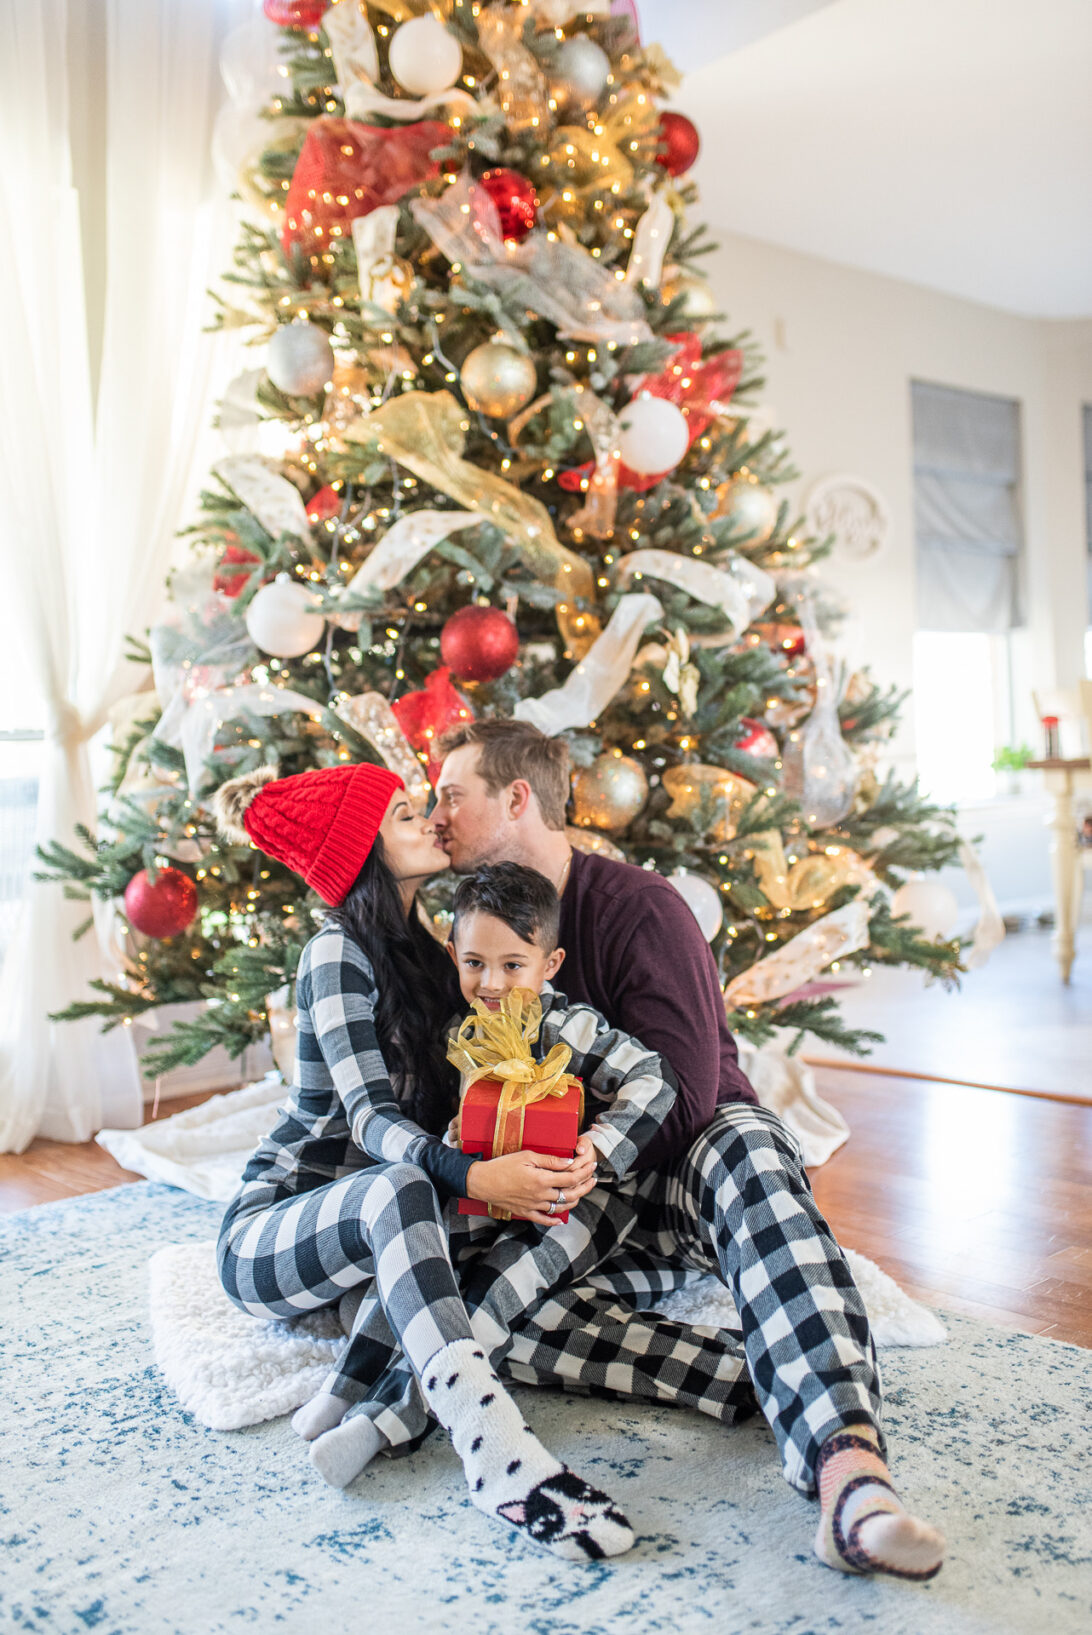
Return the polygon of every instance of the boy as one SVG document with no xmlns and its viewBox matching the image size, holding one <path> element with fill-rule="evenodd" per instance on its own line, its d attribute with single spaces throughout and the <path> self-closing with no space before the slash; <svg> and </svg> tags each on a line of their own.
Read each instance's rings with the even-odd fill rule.
<svg viewBox="0 0 1092 1635">
<path fill-rule="evenodd" d="M 587 1128 L 580 1138 L 574 1165 L 593 1155 L 608 1177 L 572 1207 L 564 1195 L 564 1172 L 538 1168 L 533 1151 L 480 1161 L 494 1166 L 508 1207 L 529 1219 L 503 1223 L 486 1216 L 460 1216 L 453 1202 L 447 1211 L 451 1253 L 476 1335 L 498 1365 L 510 1346 L 509 1324 L 550 1290 L 582 1282 L 619 1249 L 637 1221 L 630 1197 L 636 1183 L 630 1172 L 641 1149 L 657 1134 L 675 1099 L 676 1083 L 667 1065 L 629 1036 L 613 1029 L 588 1005 L 572 1005 L 550 985 L 565 957 L 558 945 L 559 897 L 552 883 L 536 871 L 512 862 L 483 867 L 462 880 L 456 893 L 449 951 L 458 971 L 463 999 L 495 1010 L 514 987 L 541 995 L 543 1019 L 532 1053 L 541 1061 L 558 1042 L 571 1048 L 570 1072 L 584 1083 Z M 346 1486 L 378 1451 L 405 1450 L 428 1429 L 428 1417 L 377 1300 L 353 1291 L 342 1301 L 341 1314 L 351 1338 L 321 1393 L 294 1416 L 294 1429 L 312 1442 L 312 1462 L 332 1485 Z M 542 1180 L 547 1177 L 554 1196 L 542 1205 Z M 554 1222 L 553 1213 L 571 1206 L 568 1222 Z M 382 1379 L 376 1380 L 384 1350 L 388 1355 Z"/>
<path fill-rule="evenodd" d="M 585 1117 L 592 1123 L 577 1148 L 577 1157 L 592 1157 L 605 1164 L 612 1180 L 625 1180 L 638 1154 L 658 1130 L 675 1100 L 676 1082 L 663 1061 L 624 1033 L 610 1029 L 604 1018 L 589 1005 L 572 1005 L 551 986 L 566 956 L 557 943 L 560 911 L 559 895 L 550 881 L 533 869 L 511 862 L 485 866 L 461 881 L 454 898 L 454 914 L 448 950 L 456 966 L 463 1000 L 498 1011 L 502 999 L 516 987 L 543 996 L 542 1024 L 533 1054 L 541 1061 L 558 1042 L 567 1045 L 574 1054 L 569 1070 L 585 1084 Z M 530 1216 L 538 1225 L 551 1226 L 550 1214 L 565 1207 L 563 1185 L 546 1212 Z M 533 1154 L 510 1155 L 530 1169 Z"/>
</svg>

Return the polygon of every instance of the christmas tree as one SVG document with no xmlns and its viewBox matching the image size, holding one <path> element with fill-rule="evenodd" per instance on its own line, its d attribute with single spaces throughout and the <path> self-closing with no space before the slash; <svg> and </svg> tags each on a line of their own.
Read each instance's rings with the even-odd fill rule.
<svg viewBox="0 0 1092 1635">
<path fill-rule="evenodd" d="M 387 762 L 427 801 L 431 745 L 456 720 L 514 713 L 568 739 L 574 765 L 571 840 L 667 873 L 690 903 L 719 960 L 732 1029 L 760 1044 L 778 1029 L 862 1050 L 870 1037 L 844 1028 L 834 998 L 807 985 L 829 965 L 911 964 L 950 981 L 959 969 L 959 944 L 927 936 L 892 900 L 909 874 L 949 863 L 959 846 L 952 818 L 876 767 L 900 700 L 833 658 L 832 621 L 813 571 L 828 545 L 805 535 L 775 491 L 793 476 L 784 438 L 755 408 L 762 367 L 747 333 L 730 333 L 699 273 L 708 235 L 687 222 L 698 136 L 688 119 L 663 107 L 678 77 L 610 0 L 449 0 L 265 0 L 266 17 L 230 39 L 224 70 L 237 99 L 221 119 L 219 146 L 237 168 L 242 227 L 216 321 L 248 332 L 256 364 L 229 388 L 219 419 L 229 450 L 215 465 L 192 528 L 192 564 L 174 576 L 164 621 L 133 647 L 134 695 L 115 720 L 115 763 L 99 832 L 42 851 L 46 874 L 114 915 L 119 974 L 63 1014 L 120 1023 L 170 1001 L 207 1001 L 145 1058 L 152 1071 L 195 1062 L 217 1043 L 236 1056 L 289 1007 L 296 963 L 322 912 L 299 879 L 257 851 L 218 838 L 208 805 L 220 782 L 266 763 L 286 774 L 357 758 Z M 442 932 L 447 881 L 428 902 Z M 260 109 L 246 102 L 271 69 Z"/>
</svg>

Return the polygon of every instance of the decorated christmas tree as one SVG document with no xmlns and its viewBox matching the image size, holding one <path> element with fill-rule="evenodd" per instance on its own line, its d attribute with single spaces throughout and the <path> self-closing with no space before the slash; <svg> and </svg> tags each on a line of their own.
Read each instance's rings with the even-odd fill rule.
<svg viewBox="0 0 1092 1635">
<path fill-rule="evenodd" d="M 951 816 L 878 769 L 899 700 L 838 660 L 815 570 L 827 542 L 806 537 L 776 490 L 794 476 L 783 435 L 756 409 L 762 366 L 746 333 L 732 333 L 699 273 L 710 240 L 687 221 L 698 132 L 664 104 L 678 80 L 659 47 L 641 44 L 629 7 L 567 0 L 266 0 L 265 15 L 229 38 L 223 64 L 231 97 L 216 137 L 241 199 L 240 238 L 217 304 L 217 323 L 246 332 L 255 356 L 219 409 L 225 448 L 202 496 L 189 565 L 173 576 L 164 621 L 133 646 L 134 695 L 115 716 L 115 765 L 99 829 L 41 853 L 47 873 L 95 902 L 97 934 L 109 916 L 118 972 L 64 1015 L 100 1014 L 108 1027 L 175 1000 L 207 1002 L 152 1050 L 155 1071 L 195 1062 L 217 1043 L 236 1055 L 291 1014 L 291 979 L 322 908 L 297 878 L 254 849 L 219 839 L 208 806 L 222 781 L 267 763 L 284 775 L 353 758 L 385 761 L 427 802 L 436 739 L 460 719 L 514 714 L 568 740 L 574 764 L 571 841 L 666 873 L 690 904 L 719 961 L 732 1028 L 759 1044 L 779 1030 L 863 1049 L 812 980 L 829 967 L 911 964 L 949 980 L 959 968 L 959 944 L 931 936 L 900 911 L 909 875 L 949 863 L 959 846 Z M 446 882 L 427 905 L 443 932 Z"/>
</svg>

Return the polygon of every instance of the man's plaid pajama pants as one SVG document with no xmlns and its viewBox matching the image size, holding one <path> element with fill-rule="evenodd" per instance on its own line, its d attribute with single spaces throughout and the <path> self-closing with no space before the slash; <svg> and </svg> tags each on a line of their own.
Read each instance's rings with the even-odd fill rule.
<svg viewBox="0 0 1092 1635">
<path fill-rule="evenodd" d="M 476 1339 L 489 1347 L 494 1366 L 513 1380 L 678 1404 L 733 1422 L 761 1407 L 775 1433 L 787 1481 L 805 1493 L 814 1492 L 814 1461 L 822 1440 L 854 1422 L 880 1426 L 882 1390 L 865 1310 L 844 1257 L 813 1200 L 797 1143 L 773 1113 L 737 1103 L 722 1108 L 683 1158 L 614 1191 L 596 1188 L 572 1215 L 592 1215 L 585 1249 L 533 1299 L 534 1275 L 517 1259 L 522 1233 L 484 1252 L 453 1223 L 453 1258 Z M 355 1400 L 351 1413 L 368 1413 L 396 1450 L 414 1445 L 429 1428 L 428 1415 L 401 1356 L 379 1290 L 368 1289 L 355 1314 L 350 1342 L 326 1388 Z M 640 1311 L 700 1272 L 717 1274 L 733 1293 L 742 1331 L 696 1328 Z"/>
</svg>

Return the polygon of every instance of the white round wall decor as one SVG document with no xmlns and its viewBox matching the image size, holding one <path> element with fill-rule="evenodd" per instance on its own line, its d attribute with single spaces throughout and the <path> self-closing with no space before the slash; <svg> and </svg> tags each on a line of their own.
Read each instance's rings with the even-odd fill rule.
<svg viewBox="0 0 1092 1635">
<path fill-rule="evenodd" d="M 833 534 L 835 554 L 847 562 L 861 562 L 878 555 L 885 548 L 889 532 L 889 514 L 887 505 L 877 489 L 864 478 L 848 474 L 835 474 L 818 479 L 808 490 L 805 505 L 805 519 L 808 532 L 820 539 Z"/>
</svg>

